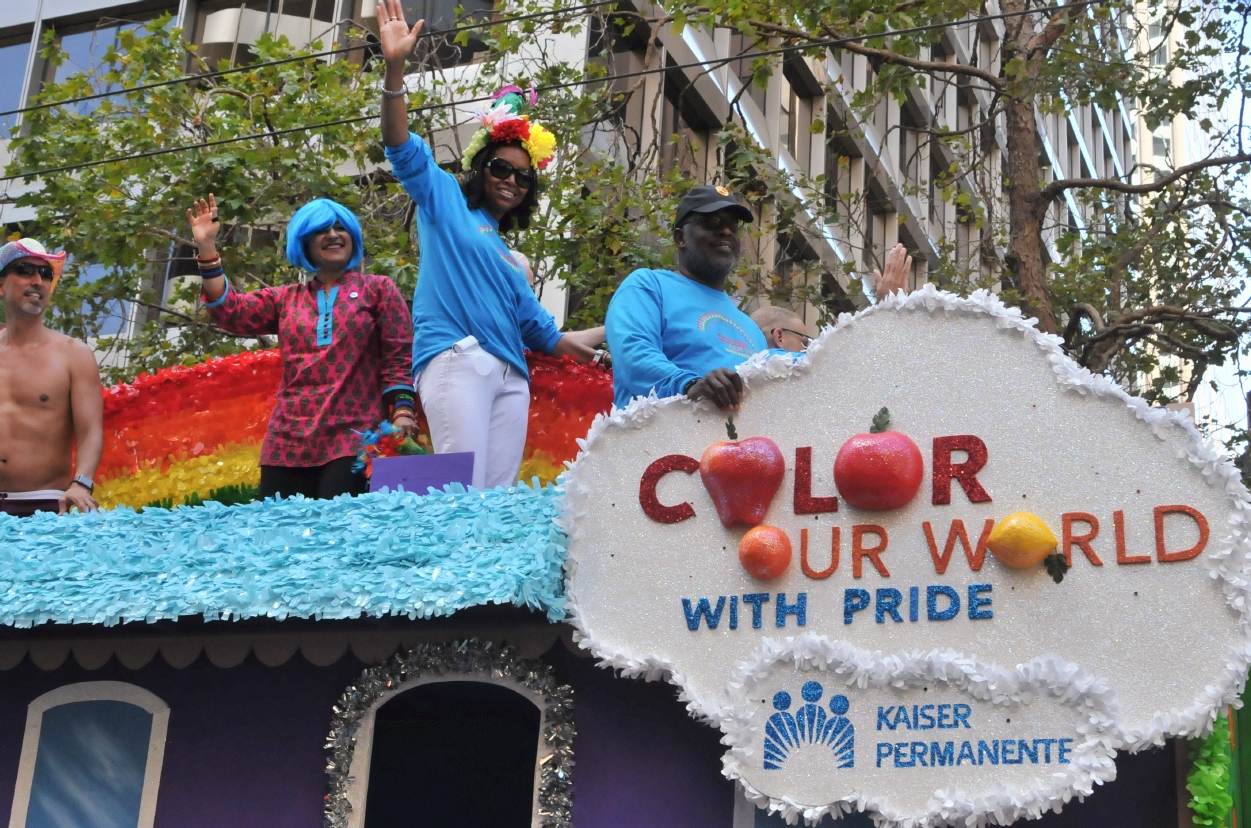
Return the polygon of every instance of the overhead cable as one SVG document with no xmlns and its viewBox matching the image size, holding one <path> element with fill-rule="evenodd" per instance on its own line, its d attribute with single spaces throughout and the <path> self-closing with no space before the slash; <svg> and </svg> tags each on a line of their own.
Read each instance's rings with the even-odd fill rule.
<svg viewBox="0 0 1251 828">
<path fill-rule="evenodd" d="M 1103 4 L 1110 0 L 1083 0 L 1063 6 L 1045 7 L 966 19 L 958 21 L 842 38 L 813 41 L 706 61 L 698 61 L 630 72 L 610 74 L 597 78 L 583 78 L 575 81 L 536 87 L 535 92 L 550 92 L 573 87 L 590 85 L 678 70 L 694 68 L 714 69 L 732 62 L 820 48 L 832 48 L 867 40 L 882 39 L 1033 14 L 1053 12 Z M 70 171 L 253 140 L 268 138 L 377 119 L 380 115 L 376 113 L 195 143 L 60 166 L 25 171 L 0 177 L 0 182 Z M 450 108 L 460 107 L 495 99 L 493 94 L 478 97 L 415 107 L 407 110 L 410 115 Z"/>
</svg>

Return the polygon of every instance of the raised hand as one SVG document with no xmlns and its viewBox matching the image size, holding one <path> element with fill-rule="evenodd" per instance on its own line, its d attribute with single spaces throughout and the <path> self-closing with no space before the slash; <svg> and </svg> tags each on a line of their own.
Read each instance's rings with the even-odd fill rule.
<svg viewBox="0 0 1251 828">
<path fill-rule="evenodd" d="M 887 254 L 884 271 L 874 270 L 875 284 L 875 292 L 879 301 L 891 293 L 902 290 L 906 292 L 907 280 L 912 270 L 913 260 L 903 244 L 898 244 Z"/>
<path fill-rule="evenodd" d="M 420 20 L 410 29 L 406 22 L 401 0 L 380 0 L 377 7 L 377 18 L 379 26 L 379 32 L 384 60 L 388 66 L 398 65 L 402 70 L 404 62 L 413 52 L 418 36 L 424 25 L 424 20 Z"/>
<path fill-rule="evenodd" d="M 193 237 L 202 256 L 206 256 L 216 252 L 215 243 L 220 227 L 217 207 L 214 195 L 210 193 L 207 200 L 201 199 L 193 204 L 192 208 L 187 210 L 187 217 L 190 224 Z"/>
</svg>

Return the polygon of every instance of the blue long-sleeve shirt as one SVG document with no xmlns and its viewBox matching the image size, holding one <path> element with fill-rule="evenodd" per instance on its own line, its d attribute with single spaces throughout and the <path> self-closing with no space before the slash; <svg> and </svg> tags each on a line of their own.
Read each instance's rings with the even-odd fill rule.
<svg viewBox="0 0 1251 828">
<path fill-rule="evenodd" d="M 613 358 L 614 405 L 624 408 L 633 396 L 648 395 L 653 389 L 662 398 L 683 393 L 686 385 L 718 367 L 734 368 L 756 352 L 767 350 L 766 342 L 757 325 L 721 290 L 713 289 L 672 271 L 640 269 L 628 275 L 610 301 L 606 322 L 607 338 Z"/>
<path fill-rule="evenodd" d="M 413 299 L 413 372 L 415 377 L 434 357 L 468 335 L 475 336 L 483 349 L 527 374 L 523 348 L 550 353 L 561 336 L 550 313 L 541 306 L 529 286 L 522 269 L 498 234 L 498 222 L 483 208 L 470 210 L 456 178 L 438 167 L 426 142 L 411 133 L 406 144 L 385 149 L 395 174 L 416 204 L 421 257 L 417 285 Z"/>
</svg>

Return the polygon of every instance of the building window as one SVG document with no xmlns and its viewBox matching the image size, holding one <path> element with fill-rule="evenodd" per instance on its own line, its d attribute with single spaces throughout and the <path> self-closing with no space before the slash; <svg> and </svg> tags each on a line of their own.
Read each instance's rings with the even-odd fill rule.
<svg viewBox="0 0 1251 828">
<path fill-rule="evenodd" d="M 29 706 L 10 823 L 11 828 L 60 828 L 64 826 L 91 826 L 95 828 L 151 828 L 154 820 L 169 714 L 168 705 L 151 693 L 131 684 L 104 681 L 79 683 L 62 687 L 38 697 Z"/>
<path fill-rule="evenodd" d="M 799 113 L 799 106 L 798 95 L 790 83 L 784 81 L 781 98 L 781 108 L 779 122 L 779 147 L 783 148 L 790 154 L 792 158 L 796 157 L 797 127 L 797 121 Z"/>
<path fill-rule="evenodd" d="M 110 21 L 91 28 L 70 28 L 56 31 L 53 43 L 62 51 L 63 61 L 58 65 L 48 60 L 44 65 L 43 84 L 61 84 L 73 76 L 86 74 L 93 90 L 98 93 L 113 91 L 120 87 L 116 84 L 108 82 L 96 74 L 104 62 L 109 50 L 120 48 L 119 37 L 124 31 L 141 31 L 145 23 L 136 21 Z M 95 110 L 101 103 L 102 99 L 78 102 L 74 107 L 79 114 L 87 114 Z"/>
<path fill-rule="evenodd" d="M 25 84 L 27 66 L 30 50 L 31 34 L 27 33 L 16 37 L 0 39 L 0 76 L 9 80 L 0 86 L 0 111 L 16 110 L 21 104 L 22 94 Z M 0 138 L 7 138 L 17 122 L 19 115 L 13 114 L 0 117 Z"/>
<path fill-rule="evenodd" d="M 201 3 L 196 21 L 195 41 L 200 47 L 199 53 L 210 66 L 216 66 L 217 61 L 226 60 L 232 65 L 251 63 L 255 59 L 249 47 L 267 32 L 275 37 L 285 36 L 294 48 L 301 49 L 316 41 L 323 41 L 336 37 L 335 0 L 271 0 L 244 2 L 229 0 L 225 2 Z"/>
<path fill-rule="evenodd" d="M 417 57 L 419 62 L 445 68 L 473 62 L 476 56 L 487 49 L 485 42 L 471 33 L 463 45 L 454 42 L 456 27 L 492 20 L 494 5 L 493 0 L 403 0 L 402 5 L 407 21 L 410 25 L 423 18 L 426 22 L 423 32 L 435 35 L 446 32 L 447 36 L 418 40 Z M 372 31 L 377 32 L 376 6 L 378 0 L 361 0 L 360 18 L 368 23 Z"/>
</svg>

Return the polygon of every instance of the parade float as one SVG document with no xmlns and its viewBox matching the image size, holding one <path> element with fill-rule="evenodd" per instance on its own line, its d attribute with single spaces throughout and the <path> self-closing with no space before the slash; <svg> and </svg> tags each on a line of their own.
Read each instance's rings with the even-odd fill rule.
<svg viewBox="0 0 1251 828">
<path fill-rule="evenodd" d="M 0 792 L 13 792 L 10 826 L 386 826 L 393 825 L 762 826 L 806 821 L 909 826 L 1006 824 L 1025 818 L 1056 826 L 1177 826 L 1201 823 L 1232 794 L 1225 713 L 1240 697 L 1251 657 L 1247 493 L 1236 471 L 1180 415 L 1150 406 L 1067 360 L 1056 341 L 986 293 L 963 299 L 928 288 L 839 320 L 800 357 L 758 354 L 741 369 L 750 391 L 735 416 L 683 399 L 640 399 L 611 412 L 611 376 L 565 361 L 531 358 L 533 404 L 522 484 L 502 490 L 378 491 L 352 499 L 254 501 L 257 450 L 279 375 L 276 353 L 245 354 L 148 376 L 106 391 L 106 447 L 97 514 L 0 520 Z M 1186 740 L 1206 738 L 1192 766 Z"/>
</svg>

